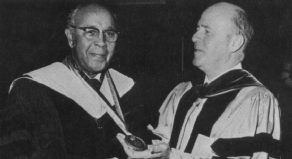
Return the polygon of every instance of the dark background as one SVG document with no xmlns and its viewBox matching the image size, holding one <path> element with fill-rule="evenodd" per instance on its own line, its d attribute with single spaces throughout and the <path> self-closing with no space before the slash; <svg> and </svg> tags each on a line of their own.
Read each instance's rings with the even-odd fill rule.
<svg viewBox="0 0 292 159">
<path fill-rule="evenodd" d="M 179 82 L 197 76 L 202 76 L 201 72 L 193 67 L 191 63 L 193 56 L 193 45 L 191 41 L 191 37 L 195 30 L 197 21 L 205 8 L 218 0 L 104 0 L 109 3 L 117 13 L 121 32 L 112 65 L 113 67 L 135 79 L 140 87 L 144 90 L 142 100 L 150 106 L 150 112 L 156 112 L 169 91 Z M 64 32 L 67 15 L 79 2 L 85 2 L 83 0 L 0 0 L 0 104 L 4 105 L 10 82 L 15 78 L 26 72 L 49 64 L 55 61 L 60 61 L 70 52 Z M 283 87 L 279 78 L 283 64 L 291 54 L 292 34 L 291 3 L 287 0 L 239 0 L 231 2 L 239 5 L 246 10 L 255 29 L 255 35 L 247 51 L 247 56 L 244 62 L 244 67 L 252 73 L 269 88 L 274 92 L 277 97 L 281 97 Z M 285 126 L 284 136 L 287 141 L 291 140 L 287 127 L 291 120 L 288 115 L 283 122 Z M 289 141 L 284 146 L 284 151 L 288 157 Z M 292 111 L 287 106 L 281 106 L 285 113 Z"/>
</svg>

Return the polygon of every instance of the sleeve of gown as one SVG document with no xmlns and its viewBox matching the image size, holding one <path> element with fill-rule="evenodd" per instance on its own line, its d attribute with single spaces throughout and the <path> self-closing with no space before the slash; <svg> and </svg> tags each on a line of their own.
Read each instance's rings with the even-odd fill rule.
<svg viewBox="0 0 292 159">
<path fill-rule="evenodd" d="M 8 97 L 6 106 L 0 112 L 0 159 L 14 159 L 18 158 L 31 159 L 60 159 L 66 158 L 63 138 L 58 116 L 56 111 L 54 108 L 54 103 L 49 98 L 48 94 L 41 88 L 33 82 L 26 79 L 17 81 L 10 93 Z"/>
<path fill-rule="evenodd" d="M 257 116 L 257 122 L 255 132 L 255 137 L 245 137 L 225 139 L 220 139 L 220 145 L 217 140 L 219 147 L 224 147 L 225 150 L 227 146 L 232 150 L 238 151 L 236 150 L 242 151 L 242 146 L 247 147 L 251 146 L 255 149 L 263 149 L 266 151 L 259 151 L 252 153 L 251 157 L 244 156 L 238 157 L 229 157 L 236 159 L 242 158 L 247 159 L 269 159 L 278 158 L 279 152 L 278 145 L 280 138 L 280 112 L 277 100 L 269 91 L 264 88 L 258 88 L 260 89 L 255 89 L 251 96 L 247 96 L 250 98 L 245 98 L 244 101 L 250 103 L 250 106 L 257 109 L 256 113 L 253 115 Z M 195 159 L 201 156 L 195 156 L 191 154 L 180 151 L 172 148 L 170 155 L 170 159 Z M 210 151 L 210 155 L 212 154 Z"/>
<path fill-rule="evenodd" d="M 277 100 L 270 91 L 263 87 L 259 87 L 254 89 L 245 96 L 241 102 L 245 109 L 250 110 L 242 117 L 248 117 L 247 122 L 249 124 L 244 127 L 249 133 L 254 135 L 250 136 L 251 135 L 229 138 L 220 138 L 213 143 L 212 148 L 218 155 L 223 156 L 241 156 L 240 153 L 244 156 L 248 155 L 253 159 L 267 159 L 278 158 L 280 153 L 280 146 L 279 142 L 280 138 L 280 112 Z"/>
<path fill-rule="evenodd" d="M 256 134 L 265 133 L 270 134 L 274 140 L 275 141 L 279 141 L 280 139 L 280 132 L 281 134 L 280 125 L 280 111 L 277 99 L 273 96 L 271 92 L 266 90 L 266 91 L 261 90 L 254 98 L 254 104 L 257 104 L 259 109 L 258 116 L 258 120 Z M 262 152 L 257 152 L 253 154 L 252 159 L 263 159 L 270 158 L 268 159 L 277 158 L 279 152 L 279 148 L 277 147 L 274 148 L 272 143 L 270 143 L 271 147 L 266 148 L 270 151 L 270 153 Z"/>
</svg>

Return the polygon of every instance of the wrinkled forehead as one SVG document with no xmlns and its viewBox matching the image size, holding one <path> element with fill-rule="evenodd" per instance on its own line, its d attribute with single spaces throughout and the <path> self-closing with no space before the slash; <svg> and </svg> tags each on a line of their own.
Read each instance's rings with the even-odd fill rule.
<svg viewBox="0 0 292 159">
<path fill-rule="evenodd" d="M 92 26 L 101 27 L 102 29 L 107 28 L 115 28 L 114 20 L 112 15 L 109 11 L 104 8 L 93 6 L 88 6 L 90 7 L 83 8 L 77 13 L 75 21 L 77 26 Z"/>
</svg>

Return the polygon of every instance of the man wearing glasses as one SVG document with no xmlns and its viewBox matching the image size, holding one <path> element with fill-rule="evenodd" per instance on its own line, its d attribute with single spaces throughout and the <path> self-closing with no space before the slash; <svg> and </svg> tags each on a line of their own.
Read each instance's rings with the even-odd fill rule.
<svg viewBox="0 0 292 159">
<path fill-rule="evenodd" d="M 117 150 L 108 150 L 114 147 L 110 144 L 115 137 L 116 132 L 122 124 L 118 122 L 124 121 L 117 99 L 129 91 L 134 84 L 133 80 L 113 69 L 108 68 L 109 63 L 113 56 L 118 36 L 115 18 L 109 9 L 99 4 L 87 4 L 78 7 L 70 13 L 65 31 L 68 43 L 72 51 L 62 62 L 57 62 L 42 68 L 32 71 L 17 79 L 13 82 L 10 88 L 7 107 L 3 112 L 1 124 L 0 158 L 34 158 L 39 159 L 44 158 L 48 159 L 83 158 L 89 159 L 94 158 L 104 158 L 111 157 Z"/>
</svg>

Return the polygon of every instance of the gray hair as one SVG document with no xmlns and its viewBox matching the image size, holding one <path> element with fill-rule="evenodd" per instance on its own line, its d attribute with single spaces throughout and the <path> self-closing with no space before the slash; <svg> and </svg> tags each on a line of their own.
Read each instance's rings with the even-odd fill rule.
<svg viewBox="0 0 292 159">
<path fill-rule="evenodd" d="M 113 12 L 109 7 L 102 4 L 94 3 L 89 3 L 87 4 L 83 4 L 79 5 L 69 13 L 67 20 L 67 28 L 70 28 L 71 25 L 76 25 L 76 21 L 78 13 L 83 9 L 87 7 L 93 7 L 102 9 L 108 11 L 111 15 L 113 19 L 115 26 L 117 22 L 116 18 L 117 19 L 115 14 Z"/>
<path fill-rule="evenodd" d="M 239 34 L 243 35 L 244 39 L 245 39 L 245 43 L 243 47 L 246 48 L 247 44 L 249 43 L 252 38 L 254 34 L 254 30 L 251 24 L 248 19 L 248 17 L 246 13 L 243 9 L 239 8 L 241 9 L 235 9 L 236 14 L 235 15 L 232 20 L 233 20 L 234 23 L 239 32 Z"/>
</svg>

